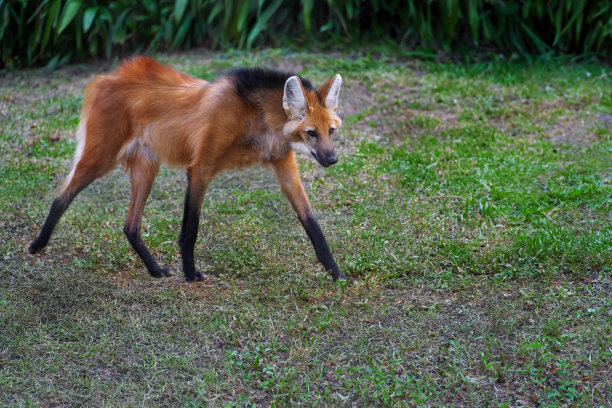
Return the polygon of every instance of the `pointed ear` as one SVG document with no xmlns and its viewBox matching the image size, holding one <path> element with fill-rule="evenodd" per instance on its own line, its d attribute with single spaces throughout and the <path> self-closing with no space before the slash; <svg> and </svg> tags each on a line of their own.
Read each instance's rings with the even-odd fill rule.
<svg viewBox="0 0 612 408">
<path fill-rule="evenodd" d="M 291 119 L 297 118 L 301 119 L 305 117 L 308 106 L 301 81 L 298 76 L 292 76 L 286 80 L 284 88 L 283 107 Z"/>
<path fill-rule="evenodd" d="M 318 92 L 321 97 L 324 101 L 326 108 L 333 111 L 337 110 L 338 104 L 339 94 L 342 83 L 342 78 L 339 74 L 335 74 L 332 78 L 322 85 Z"/>
</svg>

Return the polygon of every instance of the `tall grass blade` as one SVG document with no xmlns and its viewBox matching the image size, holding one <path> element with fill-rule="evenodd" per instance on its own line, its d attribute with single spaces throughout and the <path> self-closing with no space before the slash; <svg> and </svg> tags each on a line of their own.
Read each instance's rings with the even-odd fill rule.
<svg viewBox="0 0 612 408">
<path fill-rule="evenodd" d="M 59 20 L 59 26 L 57 30 L 57 34 L 61 34 L 72 21 L 77 13 L 81 7 L 81 1 L 77 0 L 72 0 L 67 2 L 63 9 L 61 16 Z"/>
<path fill-rule="evenodd" d="M 176 0 L 174 6 L 174 20 L 176 25 L 178 25 L 182 19 L 186 8 L 188 3 L 188 0 Z"/>
</svg>

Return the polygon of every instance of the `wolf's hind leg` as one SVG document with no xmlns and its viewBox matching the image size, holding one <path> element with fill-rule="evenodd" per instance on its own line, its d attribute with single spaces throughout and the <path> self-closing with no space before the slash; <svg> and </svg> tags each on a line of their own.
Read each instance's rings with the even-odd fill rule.
<svg viewBox="0 0 612 408">
<path fill-rule="evenodd" d="M 82 151 L 83 147 L 78 147 L 74 166 L 59 195 L 53 202 L 49 212 L 39 235 L 30 245 L 28 249 L 32 255 L 46 246 L 55 227 L 76 196 L 85 188 L 95 180 L 103 175 L 114 166 L 114 159 L 109 160 L 94 151 L 89 151 L 85 148 L 85 155 Z M 79 143 L 82 146 L 84 139 Z"/>
<path fill-rule="evenodd" d="M 127 164 L 130 169 L 131 189 L 131 199 L 127 216 L 123 231 L 132 247 L 142 260 L 151 276 L 156 277 L 162 277 L 172 275 L 169 269 L 160 267 L 156 260 L 148 250 L 141 237 L 141 226 L 142 214 L 153 183 L 159 170 L 159 161 L 153 158 L 143 150 L 138 150 L 132 157 Z"/>
</svg>

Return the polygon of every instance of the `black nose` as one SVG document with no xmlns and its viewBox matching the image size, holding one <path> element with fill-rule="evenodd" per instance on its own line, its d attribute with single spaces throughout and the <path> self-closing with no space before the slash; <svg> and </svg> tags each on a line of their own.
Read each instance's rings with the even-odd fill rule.
<svg viewBox="0 0 612 408">
<path fill-rule="evenodd" d="M 338 160 L 336 154 L 332 154 L 326 157 L 328 158 L 326 159 L 329 164 L 332 165 L 336 163 L 337 163 Z"/>
</svg>

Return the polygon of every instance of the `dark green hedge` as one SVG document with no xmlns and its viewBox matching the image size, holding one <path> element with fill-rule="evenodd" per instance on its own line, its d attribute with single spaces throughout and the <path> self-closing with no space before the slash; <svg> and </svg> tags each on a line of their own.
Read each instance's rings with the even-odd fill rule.
<svg viewBox="0 0 612 408">
<path fill-rule="evenodd" d="M 267 45 L 314 45 L 322 47 L 380 43 L 401 50 L 418 50 L 433 53 L 443 52 L 457 54 L 492 51 L 523 56 L 554 54 L 594 54 L 607 59 L 612 49 L 612 0 L 511 1 L 493 0 L 262 0 L 239 1 L 185 0 L 41 0 L 0 0 L 0 40 L 3 66 L 18 67 L 49 63 L 53 65 L 71 60 L 110 55 L 117 52 L 134 52 L 162 49 L 188 48 L 196 45 L 245 48 Z"/>
</svg>

